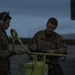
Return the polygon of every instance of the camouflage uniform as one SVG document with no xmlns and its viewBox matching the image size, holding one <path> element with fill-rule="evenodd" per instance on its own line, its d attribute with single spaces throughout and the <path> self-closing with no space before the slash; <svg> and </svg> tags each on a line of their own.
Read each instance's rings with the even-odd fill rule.
<svg viewBox="0 0 75 75">
<path fill-rule="evenodd" d="M 55 32 L 53 32 L 50 36 L 50 38 L 47 38 L 45 32 L 45 30 L 43 30 L 38 32 L 37 32 L 33 37 L 31 42 L 29 46 L 30 51 L 31 50 L 30 47 L 31 45 L 36 43 L 37 45 L 37 50 L 39 50 L 46 51 L 52 49 L 50 50 L 54 50 L 54 52 L 60 54 L 60 53 L 63 54 L 67 54 L 67 47 L 64 40 L 63 39 L 60 35 Z M 49 59 L 53 61 L 57 59 L 55 58 L 49 57 Z"/>
<path fill-rule="evenodd" d="M 9 51 L 9 46 L 8 39 L 7 35 L 5 31 L 0 31 L 0 75 L 8 75 L 9 69 L 9 65 L 10 65 L 9 61 L 9 57 L 12 55 L 12 51 Z"/>
</svg>

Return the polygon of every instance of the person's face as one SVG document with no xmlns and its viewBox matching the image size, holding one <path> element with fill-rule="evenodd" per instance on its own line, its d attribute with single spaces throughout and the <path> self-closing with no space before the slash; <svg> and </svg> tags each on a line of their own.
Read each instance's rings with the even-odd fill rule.
<svg viewBox="0 0 75 75">
<path fill-rule="evenodd" d="M 54 31 L 56 27 L 56 25 L 53 25 L 53 24 L 49 22 L 50 23 L 46 24 L 46 30 L 47 34 L 51 34 L 53 31 L 54 33 Z"/>
<path fill-rule="evenodd" d="M 10 25 L 10 20 L 8 18 L 4 23 L 3 30 L 7 30 Z"/>
</svg>

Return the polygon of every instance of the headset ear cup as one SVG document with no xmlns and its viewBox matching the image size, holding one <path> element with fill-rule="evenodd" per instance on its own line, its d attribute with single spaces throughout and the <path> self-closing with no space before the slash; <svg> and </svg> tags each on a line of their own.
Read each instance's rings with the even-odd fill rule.
<svg viewBox="0 0 75 75">
<path fill-rule="evenodd" d="M 3 20 L 0 20 L 0 26 L 3 26 L 4 24 Z"/>
</svg>

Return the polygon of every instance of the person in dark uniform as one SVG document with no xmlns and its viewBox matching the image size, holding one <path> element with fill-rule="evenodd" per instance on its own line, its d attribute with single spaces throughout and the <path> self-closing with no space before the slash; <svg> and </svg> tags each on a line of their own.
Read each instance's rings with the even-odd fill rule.
<svg viewBox="0 0 75 75">
<path fill-rule="evenodd" d="M 14 56 L 12 55 L 17 55 L 24 52 L 21 51 L 17 51 L 9 50 L 9 46 L 8 37 L 6 31 L 9 27 L 10 26 L 10 22 L 12 18 L 9 14 L 9 12 L 1 12 L 0 15 L 0 75 L 8 75 L 9 74 L 10 64 L 9 57 Z"/>
<path fill-rule="evenodd" d="M 28 45 L 29 50 L 34 51 L 38 50 L 36 51 L 40 50 L 38 51 L 42 51 L 52 54 L 67 54 L 67 50 L 68 50 L 67 46 L 62 36 L 56 32 L 55 31 L 56 27 L 57 29 L 58 23 L 58 22 L 56 18 L 53 17 L 49 18 L 46 24 L 46 29 L 38 31 L 33 37 L 31 43 L 30 41 L 29 47 Z M 50 63 L 51 64 L 55 63 L 56 65 L 59 61 L 59 58 L 55 57 L 49 57 L 48 55 L 47 59 L 49 59 Z M 49 73 L 50 73 L 50 69 L 49 68 Z M 52 74 L 48 74 L 51 75 L 52 75 Z"/>
</svg>

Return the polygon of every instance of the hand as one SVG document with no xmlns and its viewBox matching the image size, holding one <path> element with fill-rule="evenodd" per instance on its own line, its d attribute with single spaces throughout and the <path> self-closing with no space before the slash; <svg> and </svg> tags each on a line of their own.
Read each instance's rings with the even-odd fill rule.
<svg viewBox="0 0 75 75">
<path fill-rule="evenodd" d="M 54 50 L 49 50 L 46 52 L 54 54 Z"/>
<path fill-rule="evenodd" d="M 37 45 L 35 44 L 34 43 L 31 47 L 32 50 L 36 50 L 37 49 Z"/>
</svg>

